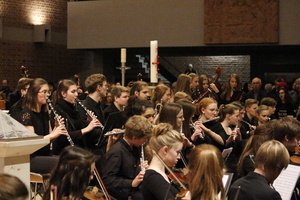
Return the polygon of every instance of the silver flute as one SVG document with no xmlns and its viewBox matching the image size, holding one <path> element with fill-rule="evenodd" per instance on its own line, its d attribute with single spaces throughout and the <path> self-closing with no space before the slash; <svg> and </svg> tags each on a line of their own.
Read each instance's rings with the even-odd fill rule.
<svg viewBox="0 0 300 200">
<path fill-rule="evenodd" d="M 104 136 L 109 136 L 113 135 L 124 134 L 125 132 L 125 130 L 124 129 L 120 129 L 118 130 L 114 130 L 106 132 Z"/>
<path fill-rule="evenodd" d="M 85 107 L 79 99 L 76 99 L 76 101 L 78 104 L 80 106 L 84 109 L 87 115 L 92 119 L 98 119 L 96 115 L 95 116 L 94 112 L 91 111 Z M 100 121 L 100 128 L 103 129 L 104 127 Z"/>
<path fill-rule="evenodd" d="M 49 106 L 51 111 L 52 111 L 54 115 L 54 119 L 57 120 L 58 124 L 59 123 L 58 118 L 59 120 L 59 116 L 58 114 L 54 108 L 54 107 L 50 99 L 48 98 L 47 97 L 47 102 Z M 74 146 L 74 143 L 72 139 L 68 133 L 67 132 L 67 136 L 66 134 L 67 139 L 71 146 Z"/>
<path fill-rule="evenodd" d="M 140 159 L 141 171 L 145 171 L 145 166 L 144 168 L 143 164 L 145 160 L 144 153 L 144 148 L 142 144 L 141 146 L 141 155 Z"/>
</svg>

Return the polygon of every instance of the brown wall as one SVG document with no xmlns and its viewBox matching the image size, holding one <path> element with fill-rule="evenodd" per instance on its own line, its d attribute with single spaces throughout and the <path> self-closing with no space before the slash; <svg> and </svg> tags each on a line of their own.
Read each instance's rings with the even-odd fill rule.
<svg viewBox="0 0 300 200">
<path fill-rule="evenodd" d="M 160 48 L 161 47 L 204 46 L 203 31 L 203 12 L 204 0 L 123 0 L 103 0 L 99 1 L 68 2 L 68 48 L 109 48 L 132 47 L 149 47 L 149 40 L 158 39 Z M 290 44 L 300 44 L 300 11 L 300 0 L 279 0 L 279 45 Z"/>
<path fill-rule="evenodd" d="M 31 77 L 42 77 L 50 81 L 55 82 L 60 79 L 69 77 L 76 73 L 79 73 L 86 64 L 88 58 L 86 55 L 86 51 L 80 50 L 69 50 L 66 48 L 67 16 L 67 0 L 0 0 L 0 17 L 2 20 L 2 27 L 0 37 L 0 80 L 4 79 L 8 79 L 11 87 L 15 87 L 17 81 L 20 77 L 20 66 L 23 65 L 29 69 L 29 73 Z M 51 39 L 49 42 L 41 43 L 33 43 L 33 24 L 38 23 L 33 18 L 40 15 L 42 18 L 41 23 L 47 24 L 51 26 Z"/>
</svg>

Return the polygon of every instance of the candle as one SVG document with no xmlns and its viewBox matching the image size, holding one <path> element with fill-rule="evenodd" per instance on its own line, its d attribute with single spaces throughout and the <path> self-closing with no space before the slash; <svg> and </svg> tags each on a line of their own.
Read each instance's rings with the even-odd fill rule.
<svg viewBox="0 0 300 200">
<path fill-rule="evenodd" d="M 152 41 L 150 41 L 150 82 L 153 83 L 158 83 L 158 73 L 157 69 L 158 57 L 158 41 L 156 40 Z"/>
<path fill-rule="evenodd" d="M 126 48 L 121 48 L 121 63 L 126 63 Z"/>
</svg>

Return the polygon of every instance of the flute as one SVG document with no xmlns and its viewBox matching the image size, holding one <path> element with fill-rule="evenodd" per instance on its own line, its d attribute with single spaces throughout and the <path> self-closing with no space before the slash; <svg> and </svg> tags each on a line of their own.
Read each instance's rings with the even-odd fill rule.
<svg viewBox="0 0 300 200">
<path fill-rule="evenodd" d="M 121 134 L 125 133 L 125 130 L 123 129 L 119 129 L 115 130 L 109 131 L 107 133 L 106 132 L 104 136 L 108 136 Z"/>
<path fill-rule="evenodd" d="M 145 171 L 146 170 L 144 166 L 143 165 L 145 160 L 144 153 L 144 149 L 142 144 L 141 146 L 141 155 L 140 159 L 141 171 Z"/>
<path fill-rule="evenodd" d="M 49 106 L 51 111 L 52 111 L 54 115 L 54 119 L 57 120 L 58 124 L 59 122 L 59 116 L 54 108 L 54 106 L 53 106 L 51 101 L 48 97 L 47 99 L 47 102 Z M 74 146 L 74 143 L 72 139 L 68 133 L 67 132 L 66 138 L 67 136 L 67 139 L 71 146 Z"/>
<path fill-rule="evenodd" d="M 83 108 L 87 115 L 92 119 L 97 119 L 98 120 L 97 116 L 91 111 L 85 107 L 79 99 L 76 99 L 76 101 L 78 104 L 79 105 Z M 100 121 L 99 120 L 100 124 L 100 128 L 103 130 L 104 127 Z"/>
</svg>

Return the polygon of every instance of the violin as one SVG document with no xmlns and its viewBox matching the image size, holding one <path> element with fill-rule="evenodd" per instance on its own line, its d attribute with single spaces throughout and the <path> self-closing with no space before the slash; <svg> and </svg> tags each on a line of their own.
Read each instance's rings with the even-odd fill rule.
<svg viewBox="0 0 300 200">
<path fill-rule="evenodd" d="M 88 187 L 86 191 L 84 193 L 84 198 L 88 200 L 108 200 L 105 197 L 104 193 L 100 192 L 100 190 L 96 187 Z"/>
<path fill-rule="evenodd" d="M 84 197 L 89 200 L 111 200 L 111 198 L 107 191 L 107 190 L 103 182 L 97 169 L 95 168 L 93 172 L 96 178 L 96 179 L 99 184 L 101 188 L 102 192 L 101 193 L 97 187 L 88 187 L 84 194 Z"/>
<path fill-rule="evenodd" d="M 176 181 L 179 185 L 180 186 L 180 190 L 176 195 L 176 199 L 178 198 L 183 200 L 184 199 L 188 200 L 189 199 L 191 198 L 185 198 L 188 196 L 189 190 L 187 188 L 178 177 L 164 162 L 160 157 L 155 151 L 153 151 L 153 155 L 154 153 L 157 157 L 165 167 L 168 171 L 170 174 L 168 176 L 171 180 Z"/>
<path fill-rule="evenodd" d="M 300 146 L 296 146 L 298 147 L 295 147 L 295 151 L 294 155 L 290 156 L 290 158 L 291 162 L 295 164 L 300 165 Z"/>
</svg>

